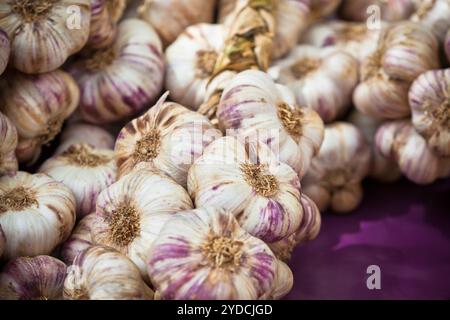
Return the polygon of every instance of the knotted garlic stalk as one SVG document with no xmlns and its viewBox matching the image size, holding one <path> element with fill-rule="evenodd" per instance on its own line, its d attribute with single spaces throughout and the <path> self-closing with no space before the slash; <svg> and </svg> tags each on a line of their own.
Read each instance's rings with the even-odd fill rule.
<svg viewBox="0 0 450 320">
<path fill-rule="evenodd" d="M 318 48 L 311 46 L 302 45 L 295 47 L 287 57 L 277 62 L 270 68 L 268 72 L 277 83 L 283 84 L 292 90 L 296 97 L 296 100 L 299 105 L 311 108 L 319 114 L 324 122 L 330 122 L 337 119 L 347 110 L 351 103 L 352 94 L 354 89 L 358 83 L 359 77 L 359 63 L 353 56 L 339 49 Z"/>
<path fill-rule="evenodd" d="M 334 212 L 341 213 L 348 213 L 355 209 L 361 201 L 363 196 L 363 192 L 361 182 L 369 173 L 371 156 L 370 147 L 359 130 L 354 126 L 348 123 L 342 122 L 337 122 L 325 127 L 325 137 L 319 153 L 317 157 L 313 159 L 310 169 L 302 182 L 304 191 L 317 205 L 320 211 L 323 211 L 330 207 Z"/>
<path fill-rule="evenodd" d="M 0 300 L 58 300 L 62 299 L 64 281 L 66 274 L 66 266 L 62 261 L 50 256 L 43 255 L 34 257 L 19 257 L 8 262 L 0 274 Z"/>
<path fill-rule="evenodd" d="M 152 300 L 154 293 L 145 283 L 142 279 L 138 269 L 128 258 L 111 248 L 104 246 L 93 246 L 78 254 L 71 266 L 64 283 L 63 298 L 69 300 Z"/>
<path fill-rule="evenodd" d="M 446 34 L 450 27 L 450 0 L 422 0 L 418 2 L 418 6 L 417 10 L 413 16 L 411 17 L 411 21 L 417 22 L 424 26 L 434 33 L 437 38 L 441 41 L 445 38 Z"/>
<path fill-rule="evenodd" d="M 354 21 L 364 22 L 372 15 L 377 14 L 382 20 L 392 22 L 408 19 L 415 10 L 414 0 L 360 0 L 356 1 L 352 0 L 343 0 L 339 12 L 340 16 L 344 19 Z M 370 10 L 377 7 L 379 11 Z"/>
<path fill-rule="evenodd" d="M 6 239 L 5 258 L 9 259 L 20 256 L 33 256 L 45 254 L 50 254 L 55 247 L 67 239 L 75 223 L 75 199 L 69 188 L 44 174 L 29 174 L 25 172 L 18 172 L 13 175 L 0 177 L 0 222 Z"/>
<path fill-rule="evenodd" d="M 91 11 L 91 0 L 11 0 L 0 2 L 0 28 L 6 31 L 11 41 L 11 64 L 17 69 L 26 73 L 42 73 L 55 70 L 61 66 L 69 56 L 77 52 L 85 45 L 89 35 Z"/>
<path fill-rule="evenodd" d="M 242 136 L 255 138 L 269 146 L 275 154 L 279 156 L 279 160 L 289 165 L 302 177 L 307 170 L 313 157 L 319 150 L 323 137 L 323 122 L 315 111 L 309 108 L 303 108 L 298 105 L 292 92 L 286 87 L 274 84 L 269 75 L 260 71 L 251 70 L 240 73 L 228 84 L 223 93 L 217 112 L 220 127 L 224 129 L 233 129 L 226 131 L 228 135 Z"/>
<path fill-rule="evenodd" d="M 81 99 L 79 109 L 84 120 L 97 124 L 109 123 L 121 120 L 138 113 L 154 101 L 162 89 L 164 73 L 164 60 L 161 43 L 155 31 L 145 22 L 135 19 L 123 20 L 119 25 L 117 38 L 112 46 L 94 51 L 89 56 L 79 60 L 72 65 L 70 69 L 81 90 Z"/>
<path fill-rule="evenodd" d="M 8 63 L 10 52 L 10 45 L 8 36 L 1 28 L 0 30 L 0 76 L 4 71 Z"/>
<path fill-rule="evenodd" d="M 0 141 L 1 139 L 0 148 L 0 176 L 8 173 L 18 171 L 18 162 L 15 153 L 18 141 L 18 137 L 16 128 L 8 118 L 4 114 L 0 112 Z"/>
</svg>

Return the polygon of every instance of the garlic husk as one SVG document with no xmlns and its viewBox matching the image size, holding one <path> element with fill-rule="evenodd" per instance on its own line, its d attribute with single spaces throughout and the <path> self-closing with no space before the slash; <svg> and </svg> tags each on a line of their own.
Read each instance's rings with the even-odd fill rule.
<svg viewBox="0 0 450 320">
<path fill-rule="evenodd" d="M 415 10 L 414 0 L 360 0 L 356 1 L 352 0 L 343 0 L 339 12 L 340 17 L 346 20 L 364 22 L 369 18 L 369 16 L 374 14 L 373 11 L 369 11 L 367 10 L 373 6 L 377 6 L 379 8 L 380 18 L 385 21 L 394 22 L 408 19 Z"/>
<path fill-rule="evenodd" d="M 117 38 L 112 46 L 90 52 L 88 57 L 84 57 L 76 62 L 70 67 L 70 71 L 76 80 L 81 90 L 81 96 L 79 110 L 84 120 L 96 124 L 103 124 L 123 120 L 140 112 L 157 98 L 162 88 L 164 73 L 164 58 L 160 39 L 154 30 L 146 23 L 137 19 L 126 19 L 119 24 Z"/>
<path fill-rule="evenodd" d="M 68 268 L 68 273 L 64 283 L 63 297 L 67 300 L 152 300 L 154 293 L 145 283 L 142 279 L 138 269 L 128 258 L 112 248 L 104 246 L 92 246 L 77 255 L 72 266 Z"/>
<path fill-rule="evenodd" d="M 342 50 L 301 45 L 294 48 L 287 57 L 274 63 L 268 72 L 277 83 L 283 84 L 290 88 L 295 95 L 298 104 L 315 110 L 321 117 L 324 122 L 328 123 L 339 118 L 342 114 L 346 112 L 351 103 L 352 94 L 354 89 L 358 83 L 359 77 L 359 62 L 351 55 Z"/>
<path fill-rule="evenodd" d="M 292 288 L 294 283 L 294 279 L 293 274 L 291 270 L 288 265 L 278 259 L 277 264 L 278 264 L 277 269 L 275 276 L 274 285 L 271 291 L 268 293 L 259 299 L 263 300 L 280 300 L 290 292 Z"/>
<path fill-rule="evenodd" d="M 75 198 L 68 187 L 44 174 L 31 174 L 20 171 L 12 175 L 0 177 L 0 223 L 6 238 L 5 258 L 9 259 L 19 256 L 32 256 L 50 254 L 55 247 L 67 239 L 75 223 Z"/>
<path fill-rule="evenodd" d="M 91 0 L 61 0 L 57 1 L 51 0 L 12 0 L 0 2 L 0 26 L 9 36 L 11 43 L 11 64 L 17 69 L 23 72 L 32 74 L 49 72 L 57 69 L 66 61 L 68 57 L 77 52 L 84 46 L 88 38 L 91 12 Z"/>
<path fill-rule="evenodd" d="M 204 24 L 199 24 L 189 27 L 166 49 L 166 76 L 165 85 L 166 89 L 170 91 L 170 97 L 175 101 L 191 109 L 196 110 L 205 100 L 206 88 L 213 71 L 218 56 L 225 42 L 227 29 L 222 25 Z"/>
<path fill-rule="evenodd" d="M 323 122 L 318 114 L 313 110 L 303 105 L 299 106 L 296 102 L 295 96 L 287 87 L 275 84 L 268 74 L 260 71 L 252 70 L 240 73 L 230 81 L 223 92 L 217 112 L 220 127 L 227 131 L 227 135 L 246 137 L 259 140 L 269 145 L 273 152 L 279 156 L 280 161 L 289 165 L 302 177 L 308 169 L 311 159 L 319 150 L 323 137 Z"/>
<path fill-rule="evenodd" d="M 267 245 L 262 241 L 252 236 L 243 229 L 230 212 L 210 207 L 180 212 L 175 215 L 165 224 L 150 250 L 148 264 L 148 272 L 152 282 L 163 299 L 190 300 L 227 300 L 256 299 L 261 298 L 274 287 L 278 264 L 277 260 Z"/>
<path fill-rule="evenodd" d="M 447 33 L 444 45 L 445 46 L 445 50 L 449 63 L 450 61 L 450 28 L 448 32 L 449 33 Z"/>
<path fill-rule="evenodd" d="M 10 52 L 10 44 L 8 36 L 4 31 L 0 29 L 0 76 L 4 71 L 8 63 Z"/>
<path fill-rule="evenodd" d="M 343 122 L 337 122 L 325 127 L 325 137 L 319 153 L 317 157 L 313 159 L 311 166 L 303 181 L 303 192 L 315 202 L 321 212 L 329 208 L 338 213 L 347 213 L 352 211 L 360 204 L 363 195 L 361 181 L 369 174 L 371 154 L 370 147 L 357 127 L 351 124 Z"/>
<path fill-rule="evenodd" d="M 333 14 L 339 6 L 341 4 L 342 0 L 310 0 L 310 6 L 311 14 L 309 15 L 309 19 L 310 23 L 314 23 L 317 20 L 321 18 L 327 17 Z"/>
<path fill-rule="evenodd" d="M 411 17 L 411 21 L 417 22 L 424 26 L 434 33 L 437 38 L 442 42 L 445 38 L 446 34 L 450 27 L 450 0 L 423 0 L 418 2 L 416 11 Z"/>
<path fill-rule="evenodd" d="M 409 102 L 412 112 L 412 122 L 416 130 L 425 137 L 430 148 L 440 156 L 450 157 L 450 67 L 449 69 L 435 70 L 429 71 L 419 76 L 412 85 L 409 92 Z"/>
<path fill-rule="evenodd" d="M 16 157 L 15 152 L 18 142 L 18 136 L 16 128 L 13 124 L 4 114 L 0 112 L 0 141 L 1 139 L 0 148 L 0 176 L 12 172 L 16 172 L 18 169 L 18 162 Z"/>
<path fill-rule="evenodd" d="M 33 257 L 19 257 L 12 260 L 7 263 L 0 274 L 0 300 L 58 300 L 62 299 L 64 281 L 66 274 L 66 265 L 61 261 L 53 257 L 44 255 Z"/>
</svg>

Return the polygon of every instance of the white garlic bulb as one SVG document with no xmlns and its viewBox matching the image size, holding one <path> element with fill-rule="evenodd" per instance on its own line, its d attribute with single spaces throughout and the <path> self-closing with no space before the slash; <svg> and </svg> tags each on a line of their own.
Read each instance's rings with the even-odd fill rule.
<svg viewBox="0 0 450 320">
<path fill-rule="evenodd" d="M 90 31 L 88 42 L 89 47 L 95 49 L 107 47 L 113 43 L 117 34 L 117 23 L 124 12 L 126 5 L 126 0 L 92 0 Z"/>
<path fill-rule="evenodd" d="M 17 146 L 18 140 L 18 136 L 17 131 L 15 127 L 12 123 L 4 114 L 0 112 L 0 170 L 0 176 L 1 176 L 10 172 L 14 172 L 18 170 L 18 163 L 15 152 Z"/>
<path fill-rule="evenodd" d="M 356 1 L 352 0 L 343 0 L 339 12 L 340 16 L 344 19 L 354 21 L 365 22 L 370 16 L 375 14 L 376 11 L 369 9 L 378 8 L 381 20 L 392 22 L 408 19 L 415 10 L 414 0 L 360 0 Z"/>
<path fill-rule="evenodd" d="M 91 12 L 91 0 L 85 0 L 11 0 L 0 2 L 0 26 L 9 36 L 11 43 L 11 64 L 17 69 L 26 73 L 42 73 L 55 70 L 61 66 L 69 56 L 79 51 L 85 44 L 88 38 Z"/>
<path fill-rule="evenodd" d="M 6 248 L 3 256 L 9 259 L 19 256 L 33 256 L 51 253 L 54 248 L 68 238 L 75 223 L 75 199 L 72 193 L 67 187 L 44 174 L 29 174 L 25 172 L 17 172 L 15 175 L 0 177 L 0 223 L 6 238 Z"/>
<path fill-rule="evenodd" d="M 8 63 L 10 52 L 10 44 L 8 36 L 1 28 L 0 30 L 0 76 L 4 71 Z"/>
<path fill-rule="evenodd" d="M 77 61 L 71 66 L 70 71 L 76 80 L 81 90 L 81 96 L 79 110 L 84 120 L 97 124 L 109 123 L 125 119 L 140 112 L 157 98 L 162 88 L 164 73 L 164 60 L 161 43 L 155 31 L 146 23 L 137 19 L 126 19 L 119 24 L 117 38 L 113 45 L 106 48 L 93 51 L 89 56 Z"/>
<path fill-rule="evenodd" d="M 411 21 L 418 22 L 427 28 L 434 33 L 436 37 L 440 40 L 444 40 L 446 34 L 450 27 L 450 0 L 422 0 L 418 2 L 418 6 L 417 10 L 413 16 L 411 17 Z"/>
<path fill-rule="evenodd" d="M 332 49 L 301 45 L 294 48 L 287 57 L 279 61 L 275 62 L 268 72 L 277 83 L 283 84 L 290 88 L 295 95 L 298 104 L 315 110 L 321 117 L 324 122 L 330 122 L 337 119 L 347 110 L 351 103 L 352 93 L 359 80 L 359 63 L 354 57 L 341 50 Z"/>
<path fill-rule="evenodd" d="M 151 300 L 153 297 L 153 292 L 143 281 L 137 268 L 128 258 L 111 248 L 103 246 L 92 246 L 79 254 L 75 259 L 72 266 L 68 268 L 68 273 L 64 283 L 63 298 L 69 300 Z"/>
<path fill-rule="evenodd" d="M 289 165 L 302 177 L 308 169 L 311 159 L 319 150 L 323 137 L 323 122 L 315 111 L 303 105 L 299 107 L 293 94 L 287 87 L 275 84 L 268 74 L 260 71 L 251 70 L 240 73 L 230 81 L 223 92 L 217 112 L 219 124 L 230 135 L 244 136 L 255 138 L 269 145 L 273 152 L 280 157 L 280 161 Z"/>
</svg>

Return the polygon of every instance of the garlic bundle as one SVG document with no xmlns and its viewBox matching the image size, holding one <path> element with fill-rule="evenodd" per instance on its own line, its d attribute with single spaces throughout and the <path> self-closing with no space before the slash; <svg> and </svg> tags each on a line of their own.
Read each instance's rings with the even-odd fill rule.
<svg viewBox="0 0 450 320">
<path fill-rule="evenodd" d="M 412 112 L 412 122 L 416 130 L 427 140 L 428 146 L 440 156 L 450 157 L 450 68 L 448 69 L 428 71 L 417 78 L 412 85 L 409 92 L 409 102 Z"/>
<path fill-rule="evenodd" d="M 166 49 L 166 76 L 165 85 L 166 89 L 170 91 L 170 96 L 175 101 L 185 106 L 195 110 L 205 101 L 206 88 L 213 71 L 217 58 L 225 42 L 226 34 L 226 30 L 223 25 L 203 24 L 199 24 L 189 27 Z"/>
<path fill-rule="evenodd" d="M 437 156 L 427 145 L 426 141 L 414 128 L 409 120 L 399 120 L 386 123 L 379 128 L 376 135 L 376 144 L 378 151 L 386 157 L 396 160 L 403 174 L 410 180 L 418 184 L 429 184 L 440 178 L 446 177 L 450 176 L 450 158 Z"/>
<path fill-rule="evenodd" d="M 54 248 L 68 238 L 75 223 L 75 200 L 71 191 L 64 185 L 43 174 L 29 174 L 25 172 L 18 172 L 13 175 L 0 177 L 0 221 L 6 240 L 6 245 L 4 256 L 9 259 L 19 256 L 33 256 L 51 253 Z"/>
<path fill-rule="evenodd" d="M 338 213 L 347 213 L 353 210 L 358 206 L 362 199 L 363 193 L 361 182 L 369 173 L 371 152 L 369 146 L 360 131 L 353 125 L 343 122 L 337 122 L 325 127 L 325 137 L 319 153 L 317 157 L 313 159 L 311 167 L 303 181 L 303 189 L 306 195 L 311 198 L 318 207 L 321 213 L 329 207 L 334 211 Z"/>
<path fill-rule="evenodd" d="M 337 119 L 347 110 L 351 103 L 352 94 L 354 89 L 358 83 L 359 78 L 358 73 L 359 63 L 353 56 L 341 50 L 332 49 L 301 45 L 293 49 L 287 57 L 277 62 L 270 68 L 268 72 L 276 82 L 286 85 L 295 94 L 297 103 L 302 106 L 305 106 L 314 110 L 319 114 L 324 122 L 330 122 Z"/>
<path fill-rule="evenodd" d="M 376 51 L 363 62 L 361 68 L 362 81 L 355 90 L 353 100 L 357 109 L 363 113 L 377 118 L 392 119 L 407 117 L 411 113 L 408 102 L 408 92 L 410 84 L 423 72 L 439 67 L 438 43 L 433 34 L 418 23 L 404 22 L 394 25 L 386 29 Z"/>
<path fill-rule="evenodd" d="M 69 267 L 67 276 L 64 283 L 63 298 L 69 300 L 149 300 L 153 299 L 153 292 L 143 281 L 137 268 L 128 258 L 111 248 L 103 246 L 92 246 L 81 253 L 76 257 L 71 267 Z"/>
<path fill-rule="evenodd" d="M 105 48 L 113 43 L 117 34 L 117 23 L 124 12 L 126 5 L 126 0 L 92 0 L 90 31 L 88 42 L 89 47 L 94 49 Z"/>
<path fill-rule="evenodd" d="M 6 116 L 0 112 L 0 172 L 0 176 L 8 173 L 18 171 L 18 164 L 15 152 L 17 146 L 18 140 L 17 130 L 10 120 Z"/>
<path fill-rule="evenodd" d="M 1 28 L 0 30 L 0 76 L 4 71 L 8 63 L 10 52 L 10 45 L 8 36 Z"/>
<path fill-rule="evenodd" d="M 450 28 L 447 34 L 444 46 L 445 46 L 445 50 L 449 63 L 450 61 Z"/>
<path fill-rule="evenodd" d="M 135 19 L 123 20 L 119 25 L 117 38 L 112 46 L 94 51 L 90 55 L 74 63 L 70 70 L 77 82 L 81 90 L 81 99 L 79 109 L 84 120 L 97 124 L 109 123 L 121 120 L 138 113 L 154 101 L 162 89 L 164 73 L 164 59 L 160 40 L 154 30 L 145 22 Z"/>
<path fill-rule="evenodd" d="M 142 4 L 138 9 L 138 14 L 141 19 L 151 24 L 160 36 L 164 46 L 167 46 L 173 42 L 188 26 L 203 22 L 209 23 L 213 21 L 216 0 L 143 0 Z"/>
<path fill-rule="evenodd" d="M 89 35 L 91 0 L 11 0 L 0 2 L 0 29 L 6 30 L 11 42 L 11 64 L 17 69 L 26 73 L 43 73 L 55 70 L 61 66 L 69 56 L 79 51 L 85 44 Z"/>
<path fill-rule="evenodd" d="M 202 300 L 251 300 L 261 298 L 271 292 L 275 285 L 278 262 L 269 248 L 264 242 L 244 231 L 230 212 L 208 207 L 178 213 L 164 225 L 159 235 L 152 245 L 149 253 L 148 272 L 152 282 L 163 299 Z"/>
<path fill-rule="evenodd" d="M 434 33 L 437 38 L 441 41 L 445 38 L 446 34 L 450 27 L 450 0 L 422 0 L 418 2 L 418 6 L 417 10 L 413 16 L 411 17 L 411 21 L 417 22 L 421 24 L 427 28 Z"/>
<path fill-rule="evenodd" d="M 0 275 L 0 300 L 58 300 L 62 298 L 64 281 L 66 274 L 66 265 L 59 260 L 50 256 L 43 255 L 34 257 L 19 257 L 8 262 Z"/>
<path fill-rule="evenodd" d="M 339 12 L 340 16 L 344 19 L 354 21 L 364 22 L 371 16 L 375 14 L 375 11 L 369 10 L 375 6 L 379 9 L 380 18 L 385 21 L 393 22 L 408 19 L 415 10 L 414 0 L 360 0 L 356 1 L 352 0 L 343 0 Z"/>
<path fill-rule="evenodd" d="M 323 123 L 318 114 L 312 109 L 299 107 L 293 94 L 288 88 L 274 83 L 268 74 L 260 71 L 251 70 L 240 73 L 229 82 L 224 91 L 217 112 L 219 124 L 223 129 L 234 129 L 227 130 L 227 134 L 255 138 L 269 145 L 273 152 L 280 157 L 280 161 L 289 165 L 302 177 L 308 168 L 312 158 L 319 150 L 323 137 Z"/>
<path fill-rule="evenodd" d="M 19 142 L 16 153 L 20 162 L 33 162 L 39 157 L 41 150 L 41 146 L 51 142 L 60 131 L 64 120 L 74 111 L 78 104 L 79 100 L 79 90 L 73 78 L 68 74 L 59 70 L 52 72 L 33 76 L 22 74 L 18 72 L 13 72 L 0 80 L 0 109 L 11 121 L 17 129 L 19 137 Z"/>
</svg>

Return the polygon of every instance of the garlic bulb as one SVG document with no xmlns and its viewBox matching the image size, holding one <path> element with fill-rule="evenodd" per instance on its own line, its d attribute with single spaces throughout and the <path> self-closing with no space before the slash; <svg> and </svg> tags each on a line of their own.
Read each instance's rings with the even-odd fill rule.
<svg viewBox="0 0 450 320">
<path fill-rule="evenodd" d="M 46 144 L 53 140 L 60 131 L 64 120 L 74 111 L 78 104 L 79 100 L 79 90 L 73 78 L 68 74 L 59 70 L 53 72 L 32 76 L 27 75 L 16 72 L 9 74 L 0 80 L 0 109 L 11 121 L 16 126 L 19 137 L 19 143 L 16 154 L 20 162 L 32 162 L 39 157 L 41 146 Z"/>
<path fill-rule="evenodd" d="M 257 299 L 262 297 L 274 287 L 278 264 L 272 252 L 264 242 L 252 236 L 240 227 L 233 215 L 226 211 L 208 207 L 178 213 L 166 223 L 149 251 L 148 272 L 152 282 L 163 299 L 191 300 L 195 299 L 208 300 L 224 300 Z"/>
<path fill-rule="evenodd" d="M 94 49 L 105 48 L 113 43 L 117 34 L 117 23 L 124 12 L 126 5 L 126 0 L 92 0 L 90 32 L 88 42 L 89 47 Z"/>
<path fill-rule="evenodd" d="M 370 9 L 375 6 L 379 9 L 380 18 L 386 21 L 393 22 L 408 19 L 415 10 L 414 0 L 360 0 L 356 1 L 352 0 L 343 0 L 339 12 L 340 16 L 344 19 L 354 21 L 365 22 L 369 17 L 375 13 Z"/>
<path fill-rule="evenodd" d="M 18 140 L 17 130 L 10 120 L 4 115 L 0 111 L 0 141 L 1 139 L 0 148 L 0 176 L 1 176 L 10 172 L 14 172 L 18 170 L 18 164 L 15 152 L 17 146 Z"/>
<path fill-rule="evenodd" d="M 69 300 L 151 300 L 153 297 L 153 292 L 145 283 L 142 279 L 136 266 L 125 256 L 111 248 L 103 246 L 93 246 L 78 254 L 69 270 L 64 283 L 63 298 Z"/>
<path fill-rule="evenodd" d="M 6 238 L 6 248 L 3 256 L 9 259 L 19 256 L 33 256 L 51 253 L 54 248 L 69 236 L 75 222 L 75 200 L 73 195 L 67 187 L 44 174 L 30 174 L 18 171 L 15 175 L 0 177 L 0 223 Z"/>
<path fill-rule="evenodd" d="M 293 286 L 294 281 L 292 272 L 288 265 L 278 259 L 277 264 L 278 264 L 277 269 L 275 276 L 274 285 L 271 291 L 268 293 L 259 299 L 263 300 L 278 300 L 282 298 L 290 292 Z"/>
<path fill-rule="evenodd" d="M 450 61 L 450 28 L 447 34 L 444 46 L 445 46 L 445 50 L 449 63 Z"/>
<path fill-rule="evenodd" d="M 59 260 L 50 256 L 43 255 L 34 257 L 18 257 L 8 262 L 0 275 L 0 300 L 58 300 L 62 298 L 64 281 L 66 274 L 66 265 Z"/>
<path fill-rule="evenodd" d="M 450 0 L 423 0 L 418 2 L 418 6 L 417 10 L 413 16 L 411 17 L 411 21 L 418 22 L 427 28 L 434 33 L 436 37 L 440 40 L 444 40 L 446 34 L 450 27 Z"/>
<path fill-rule="evenodd" d="M 334 13 L 334 11 L 338 8 L 341 3 L 342 0 L 310 0 L 311 13 L 310 18 L 310 23 L 312 23 L 318 19 L 323 18 L 329 16 Z"/>
<path fill-rule="evenodd" d="M 260 71 L 251 70 L 240 73 L 229 82 L 224 91 L 217 112 L 220 126 L 224 129 L 231 129 L 226 134 L 256 138 L 270 146 L 273 152 L 279 156 L 280 161 L 289 165 L 302 177 L 308 168 L 312 158 L 319 150 L 323 137 L 323 123 L 318 114 L 312 109 L 299 107 L 292 92 L 286 87 L 274 84 L 269 75 Z"/>
<path fill-rule="evenodd" d="M 4 31 L 0 29 L 0 76 L 4 71 L 8 63 L 10 52 L 10 45 L 8 36 Z"/>
<path fill-rule="evenodd" d="M 336 119 L 340 116 L 347 110 L 351 103 L 352 93 L 358 82 L 359 63 L 354 57 L 341 50 L 330 49 L 326 48 L 322 49 L 310 46 L 301 45 L 294 48 L 286 58 L 277 62 L 270 68 L 268 72 L 277 83 L 283 84 L 292 90 L 296 97 L 297 103 L 302 106 L 306 106 L 316 111 L 321 117 L 324 122 L 330 122 Z"/>
<path fill-rule="evenodd" d="M 6 31 L 11 41 L 11 64 L 17 69 L 26 73 L 42 73 L 55 70 L 61 66 L 69 56 L 79 51 L 85 44 L 89 35 L 91 0 L 9 0 L 0 2 L 0 28 Z"/>
<path fill-rule="evenodd" d="M 409 22 L 402 22 L 389 27 L 384 33 L 376 51 L 364 61 L 361 67 L 362 81 L 355 90 L 353 100 L 357 109 L 363 113 L 377 118 L 392 119 L 402 118 L 407 116 L 411 113 L 408 102 L 408 92 L 410 84 L 423 72 L 439 67 L 438 48 L 438 42 L 431 32 L 423 28 L 420 24 Z"/>
<path fill-rule="evenodd" d="M 215 6 L 216 0 L 143 0 L 141 5 L 138 9 L 138 14 L 141 19 L 151 24 L 160 36 L 165 47 L 171 44 L 188 26 L 203 22 L 209 23 L 213 22 Z"/>
<path fill-rule="evenodd" d="M 369 173 L 371 152 L 369 146 L 360 131 L 354 126 L 348 123 L 342 122 L 337 122 L 325 127 L 325 137 L 319 153 L 317 157 L 313 159 L 311 167 L 303 181 L 303 190 L 317 205 L 320 211 L 324 211 L 329 207 L 334 211 L 338 213 L 347 213 L 353 210 L 358 206 L 362 199 L 363 194 L 361 182 Z"/>
<path fill-rule="evenodd" d="M 97 124 L 109 123 L 121 120 L 138 113 L 154 101 L 162 89 L 164 73 L 164 59 L 160 40 L 152 28 L 144 22 L 136 19 L 123 20 L 119 25 L 117 38 L 112 46 L 94 51 L 91 55 L 76 62 L 72 65 L 70 70 L 77 82 L 81 90 L 81 99 L 79 109 L 84 120 Z"/>
</svg>

